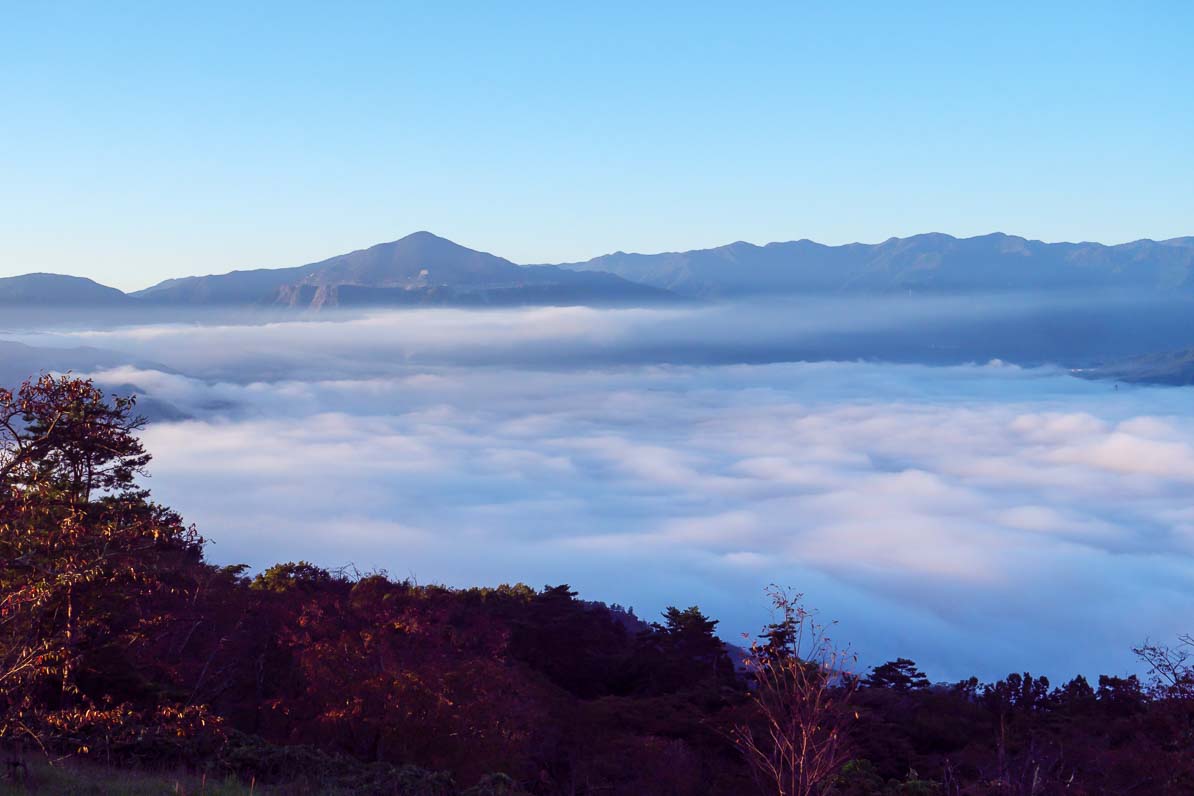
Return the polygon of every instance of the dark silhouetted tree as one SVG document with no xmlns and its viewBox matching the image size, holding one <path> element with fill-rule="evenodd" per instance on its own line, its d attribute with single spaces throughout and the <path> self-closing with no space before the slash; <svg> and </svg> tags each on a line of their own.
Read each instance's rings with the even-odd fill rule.
<svg viewBox="0 0 1194 796">
<path fill-rule="evenodd" d="M 867 677 L 863 679 L 862 686 L 869 688 L 884 688 L 902 692 L 928 688 L 930 683 L 924 673 L 918 670 L 914 661 L 904 658 L 899 658 L 873 668 Z"/>
</svg>

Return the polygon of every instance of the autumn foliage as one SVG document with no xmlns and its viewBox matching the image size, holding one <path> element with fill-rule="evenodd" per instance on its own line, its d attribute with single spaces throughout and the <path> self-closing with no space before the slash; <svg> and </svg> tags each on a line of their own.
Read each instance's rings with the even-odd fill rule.
<svg viewBox="0 0 1194 796">
<path fill-rule="evenodd" d="M 1156 681 L 1109 677 L 1054 686 L 1044 678 L 1018 673 L 996 683 L 933 684 L 905 658 L 861 673 L 788 592 L 775 592 L 778 619 L 749 650 L 734 650 L 718 640 L 716 623 L 697 608 L 669 608 L 658 622 L 645 622 L 626 609 L 582 601 L 568 586 L 451 589 L 391 579 L 383 573 L 334 572 L 300 561 L 259 571 L 207 563 L 199 534 L 138 486 L 149 457 L 138 440 L 134 401 L 104 396 L 90 381 L 44 376 L 0 397 L 0 747 L 13 755 L 86 758 L 117 766 L 180 766 L 299 793 L 328 791 L 436 796 L 516 794 L 959 794 L 1194 793 L 1194 716 L 1188 646 L 1145 645 L 1140 650 Z"/>
</svg>

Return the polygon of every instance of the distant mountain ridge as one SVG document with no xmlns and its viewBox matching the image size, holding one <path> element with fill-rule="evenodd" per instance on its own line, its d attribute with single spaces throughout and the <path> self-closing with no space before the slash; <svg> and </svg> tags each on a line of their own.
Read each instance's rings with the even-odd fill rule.
<svg viewBox="0 0 1194 796">
<path fill-rule="evenodd" d="M 397 240 L 295 268 L 233 272 L 226 274 L 170 280 L 130 295 L 139 300 L 161 304 L 248 304 L 281 305 L 304 308 L 423 305 L 493 305 L 567 303 L 619 303 L 656 301 L 672 298 L 667 291 L 603 273 L 584 273 L 551 266 L 522 266 L 488 253 L 472 250 L 426 232 L 418 232 Z"/>
<path fill-rule="evenodd" d="M 654 254 L 613 253 L 582 262 L 561 265 L 574 270 L 605 272 L 695 298 L 792 293 L 886 293 L 906 291 L 946 292 L 1125 288 L 1194 291 L 1194 236 L 1161 241 L 1143 240 L 1112 246 L 1095 243 L 1047 243 L 999 233 L 960 239 L 938 232 L 868 244 L 824 245 L 806 239 L 758 246 L 741 241 L 712 249 Z"/>
<path fill-rule="evenodd" d="M 400 239 L 298 267 L 250 270 L 172 279 L 127 295 L 87 279 L 49 274 L 32 274 L 0 280 L 0 304 L 50 307 L 103 306 L 320 308 L 386 306 L 498 306 L 564 304 L 646 304 L 680 298 L 707 299 L 794 294 L 868 294 L 1000 291 L 1129 290 L 1194 296 L 1194 237 L 1139 241 L 1111 246 L 1095 243 L 1048 243 L 997 233 L 967 239 L 932 233 L 868 244 L 829 246 L 806 240 L 757 245 L 739 242 L 711 249 L 649 254 L 617 252 L 582 262 L 559 265 L 519 265 L 495 255 L 470 249 L 424 231 Z"/>
<path fill-rule="evenodd" d="M 0 278 L 0 305 L 31 305 L 51 303 L 61 306 L 119 306 L 128 302 L 128 296 L 117 289 L 105 286 L 86 278 L 43 273 L 31 273 L 19 276 Z"/>
<path fill-rule="evenodd" d="M 1194 385 L 1194 347 L 1180 350 L 1150 353 L 1112 362 L 1098 367 L 1075 370 L 1075 374 L 1087 378 L 1108 379 L 1130 383 L 1182 386 Z"/>
</svg>

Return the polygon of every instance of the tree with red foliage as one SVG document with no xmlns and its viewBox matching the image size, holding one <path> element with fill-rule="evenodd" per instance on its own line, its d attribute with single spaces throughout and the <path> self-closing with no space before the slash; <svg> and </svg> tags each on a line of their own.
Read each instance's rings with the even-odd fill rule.
<svg viewBox="0 0 1194 796">
<path fill-rule="evenodd" d="M 201 559 L 201 538 L 174 513 L 151 502 L 134 480 L 150 459 L 134 433 L 142 426 L 132 398 L 108 399 L 90 380 L 45 376 L 22 385 L 18 391 L 0 390 L 0 592 L 0 737 L 24 736 L 43 741 L 55 725 L 48 717 L 111 706 L 137 678 L 131 671 L 133 648 L 153 633 L 161 617 L 153 601 L 181 589 Z"/>
</svg>

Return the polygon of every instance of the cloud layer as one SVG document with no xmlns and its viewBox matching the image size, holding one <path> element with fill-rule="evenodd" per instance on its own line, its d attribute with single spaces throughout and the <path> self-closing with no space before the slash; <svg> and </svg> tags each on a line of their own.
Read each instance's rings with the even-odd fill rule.
<svg viewBox="0 0 1194 796">
<path fill-rule="evenodd" d="M 207 327 L 160 326 L 59 336 L 56 340 L 121 349 L 165 364 L 162 370 L 119 368 L 97 374 L 109 384 L 131 384 L 188 412 L 194 419 L 151 425 L 145 440 L 156 456 L 150 486 L 211 538 L 213 559 L 261 566 L 298 557 L 459 585 L 523 580 L 535 585 L 568 581 L 588 597 L 629 604 L 650 617 L 670 603 L 698 603 L 721 621 L 727 639 L 767 621 L 762 588 L 772 581 L 797 587 L 871 663 L 898 655 L 918 658 L 937 679 L 1029 668 L 1056 676 L 1130 669 L 1132 644 L 1189 630 L 1194 600 L 1194 412 L 1185 389 L 1124 388 L 1074 379 L 1061 370 L 994 364 L 941 367 L 858 363 L 675 365 L 656 354 L 637 364 L 604 364 L 581 354 L 598 350 L 663 350 L 680 329 L 699 328 L 699 312 L 565 309 L 477 313 L 450 311 L 383 314 L 339 322 Z"/>
</svg>

